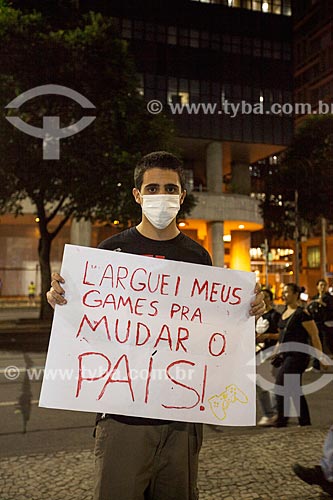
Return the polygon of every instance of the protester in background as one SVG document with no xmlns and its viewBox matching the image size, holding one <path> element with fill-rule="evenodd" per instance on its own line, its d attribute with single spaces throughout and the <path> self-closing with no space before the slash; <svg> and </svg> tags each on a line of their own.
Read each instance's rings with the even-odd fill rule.
<svg viewBox="0 0 333 500">
<path fill-rule="evenodd" d="M 273 347 L 277 343 L 279 336 L 278 324 L 281 317 L 281 315 L 273 306 L 273 293 L 268 289 L 262 289 L 263 296 L 265 304 L 265 313 L 258 320 L 256 324 L 256 340 L 257 344 L 260 344 L 260 350 L 257 351 L 257 356 L 260 356 L 261 351 L 264 355 L 266 349 Z M 269 391 L 265 390 L 258 383 L 257 388 L 257 393 L 259 402 L 263 415 L 258 424 L 260 426 L 272 426 L 276 421 L 276 408 L 275 395 Z M 268 365 L 264 362 L 257 366 L 257 372 L 266 380 L 265 369 Z"/>
<path fill-rule="evenodd" d="M 311 468 L 304 467 L 298 464 L 294 464 L 293 469 L 294 473 L 303 481 L 311 485 L 317 485 L 321 487 L 323 491 L 327 493 L 333 498 L 333 427 L 332 425 L 326 437 L 323 450 L 323 456 L 320 462 L 320 464 Z"/>
<path fill-rule="evenodd" d="M 30 305 L 35 305 L 35 301 L 36 287 L 33 281 L 32 280 L 28 286 L 28 296 Z"/>
<path fill-rule="evenodd" d="M 302 345 L 311 343 L 313 347 L 322 352 L 322 346 L 319 338 L 318 331 L 315 323 L 308 312 L 298 305 L 299 301 L 300 290 L 298 286 L 292 282 L 284 286 L 283 295 L 286 307 L 282 314 L 279 324 L 280 334 L 276 350 L 279 351 L 279 346 L 289 342 L 300 343 L 300 349 Z M 297 387 L 287 387 L 288 391 L 294 399 L 295 408 L 300 403 L 299 425 L 304 426 L 311 425 L 309 410 L 305 397 L 301 392 L 302 376 L 309 362 L 309 355 L 305 352 L 288 351 L 279 354 L 277 359 L 281 364 L 278 368 L 276 376 L 276 385 L 285 387 L 284 380 L 285 375 L 296 374 L 300 376 Z M 284 413 L 284 396 L 276 394 L 277 410 L 277 420 L 275 424 L 276 427 L 283 427 L 287 426 L 288 418 Z M 289 397 L 285 404 L 290 404 Z M 295 390 L 294 394 L 291 393 Z"/>
<path fill-rule="evenodd" d="M 308 305 L 308 309 L 317 326 L 319 333 L 319 337 L 323 347 L 324 352 L 333 354 L 333 328 L 331 328 L 325 323 L 333 321 L 333 296 L 328 291 L 328 284 L 324 279 L 320 279 L 316 284 L 318 293 L 312 297 L 312 302 Z M 315 359 L 313 361 L 313 365 L 310 370 L 318 372 L 320 371 L 320 365 L 319 360 Z"/>
<path fill-rule="evenodd" d="M 104 414 L 97 417 L 95 452 L 95 500 L 170 500 L 197 500 L 198 496 L 197 486 L 198 458 L 202 440 L 202 424 L 160 420 L 108 414 Z M 147 255 L 204 265 L 211 265 L 210 256 L 204 248 L 179 231 L 176 221 L 176 216 L 186 195 L 184 173 L 179 160 L 168 152 L 154 152 L 142 158 L 135 170 L 133 196 L 142 209 L 142 220 L 138 225 L 109 238 L 100 244 L 99 248 L 141 255 Z M 64 281 L 60 275 L 53 273 L 51 287 L 46 297 L 53 308 L 57 304 L 65 304 L 64 291 L 61 285 Z M 260 316 L 264 311 L 264 304 L 259 290 L 251 308 L 250 314 Z"/>
</svg>

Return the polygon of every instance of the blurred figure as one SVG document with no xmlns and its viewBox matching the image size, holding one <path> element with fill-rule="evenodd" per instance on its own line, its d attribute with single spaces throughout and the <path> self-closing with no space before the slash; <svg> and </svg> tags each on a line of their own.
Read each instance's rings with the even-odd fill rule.
<svg viewBox="0 0 333 500">
<path fill-rule="evenodd" d="M 312 346 L 322 352 L 322 346 L 319 338 L 317 326 L 308 312 L 298 305 L 299 304 L 300 288 L 294 283 L 290 283 L 284 286 L 283 295 L 286 307 L 282 314 L 279 324 L 280 335 L 277 350 L 279 345 L 290 342 L 305 344 L 309 344 L 311 341 Z M 276 375 L 276 386 L 285 386 L 284 381 L 285 375 L 299 375 L 299 384 L 295 389 L 295 395 L 290 395 L 294 400 L 295 408 L 299 408 L 300 413 L 298 417 L 300 426 L 311 425 L 310 415 L 307 403 L 303 394 L 300 395 L 302 382 L 302 376 L 309 362 L 309 354 L 302 352 L 287 351 L 280 354 L 281 362 Z M 276 395 L 277 409 L 278 418 L 275 427 L 283 427 L 287 426 L 289 416 L 285 416 L 284 407 L 284 403 L 285 397 L 281 395 Z M 286 405 L 290 404 L 289 398 L 285 400 Z M 292 391 L 294 387 L 288 387 L 288 391 Z"/>
<path fill-rule="evenodd" d="M 257 353 L 263 352 L 267 349 L 275 345 L 279 337 L 278 325 L 281 315 L 273 306 L 273 294 L 271 290 L 267 289 L 262 289 L 263 296 L 265 304 L 265 312 L 258 320 L 256 324 L 256 342 L 260 344 L 260 349 Z M 272 426 L 276 420 L 276 408 L 275 395 L 269 391 L 264 390 L 260 385 L 257 385 L 257 393 L 259 402 L 263 415 L 263 416 L 258 423 L 259 426 Z M 257 372 L 265 378 L 265 367 L 270 367 L 269 363 L 262 362 L 257 368 Z"/>
<path fill-rule="evenodd" d="M 30 305 L 35 305 L 35 301 L 36 287 L 33 281 L 32 280 L 28 286 L 28 296 Z"/>
<path fill-rule="evenodd" d="M 324 279 L 320 279 L 316 284 L 318 293 L 312 297 L 312 302 L 308 305 L 308 309 L 317 326 L 319 333 L 319 337 L 323 347 L 324 352 L 333 354 L 333 329 L 327 326 L 326 322 L 333 320 L 333 296 L 328 291 L 328 284 Z M 314 358 L 311 370 L 319 372 L 320 370 L 320 364 L 318 360 Z"/>
<path fill-rule="evenodd" d="M 319 465 L 309 468 L 304 467 L 298 464 L 294 464 L 293 469 L 294 473 L 303 481 L 311 485 L 317 485 L 321 487 L 323 491 L 327 493 L 333 498 L 333 427 L 332 425 L 325 439 L 323 452 L 323 456 Z"/>
</svg>

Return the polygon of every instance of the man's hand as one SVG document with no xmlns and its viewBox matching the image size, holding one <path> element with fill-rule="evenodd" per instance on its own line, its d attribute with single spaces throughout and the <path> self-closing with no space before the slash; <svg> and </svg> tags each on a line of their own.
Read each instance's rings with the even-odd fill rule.
<svg viewBox="0 0 333 500">
<path fill-rule="evenodd" d="M 259 290 L 261 290 L 259 283 L 257 283 L 254 291 L 256 295 L 255 299 L 251 304 L 250 314 L 251 316 L 255 316 L 256 320 L 264 314 L 265 310 L 265 303 L 263 299 L 264 297 L 263 293 Z"/>
<path fill-rule="evenodd" d="M 65 280 L 57 273 L 52 273 L 51 278 L 52 276 L 51 286 L 50 290 L 46 293 L 47 300 L 50 305 L 54 310 L 54 308 L 56 304 L 61 305 L 63 305 L 67 303 L 66 299 L 64 297 L 65 291 L 60 284 L 61 283 L 65 283 Z"/>
</svg>

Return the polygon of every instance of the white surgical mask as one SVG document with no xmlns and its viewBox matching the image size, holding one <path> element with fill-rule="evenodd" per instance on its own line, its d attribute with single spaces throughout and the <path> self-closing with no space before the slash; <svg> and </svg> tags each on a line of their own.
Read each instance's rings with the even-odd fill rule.
<svg viewBox="0 0 333 500">
<path fill-rule="evenodd" d="M 174 195 L 163 194 L 159 195 L 142 195 L 142 212 L 154 227 L 158 229 L 165 229 L 172 221 L 176 216 L 180 208 L 180 199 L 179 195 Z"/>
</svg>

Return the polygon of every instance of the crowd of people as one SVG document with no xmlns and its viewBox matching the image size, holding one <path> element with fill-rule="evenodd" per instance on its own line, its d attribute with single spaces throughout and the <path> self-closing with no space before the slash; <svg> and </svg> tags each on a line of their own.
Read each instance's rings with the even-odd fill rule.
<svg viewBox="0 0 333 500">
<path fill-rule="evenodd" d="M 333 356 L 333 297 L 328 291 L 328 285 L 325 279 L 320 279 L 317 283 L 317 294 L 313 296 L 308 304 L 300 298 L 302 289 L 294 283 L 287 283 L 283 289 L 283 299 L 286 305 L 281 313 L 274 308 L 272 292 L 268 289 L 263 290 L 265 304 L 266 308 L 265 312 L 256 324 L 256 339 L 258 346 L 257 355 L 261 356 L 264 351 L 275 345 L 273 354 L 269 357 L 263 357 L 263 363 L 271 362 L 272 367 L 272 374 L 275 381 L 275 390 L 270 391 L 262 389 L 259 383 L 257 390 L 258 399 L 263 415 L 257 425 L 262 426 L 287 427 L 289 417 L 289 406 L 292 398 L 298 413 L 299 426 L 311 425 L 310 412 L 304 395 L 301 390 L 303 373 L 307 370 L 319 372 L 327 369 L 327 355 Z M 320 486 L 324 492 L 333 497 L 333 425 L 328 432 L 324 445 L 322 458 L 319 465 L 311 467 L 305 467 L 297 463 L 293 465 L 293 470 L 297 477 L 308 484 Z M 296 385 L 287 387 L 285 376 L 290 375 L 298 376 Z M 312 358 L 306 348 L 309 344 L 316 349 Z M 260 374 L 261 366 L 259 357 L 258 372 Z M 279 389 L 284 387 L 284 395 Z"/>
</svg>

